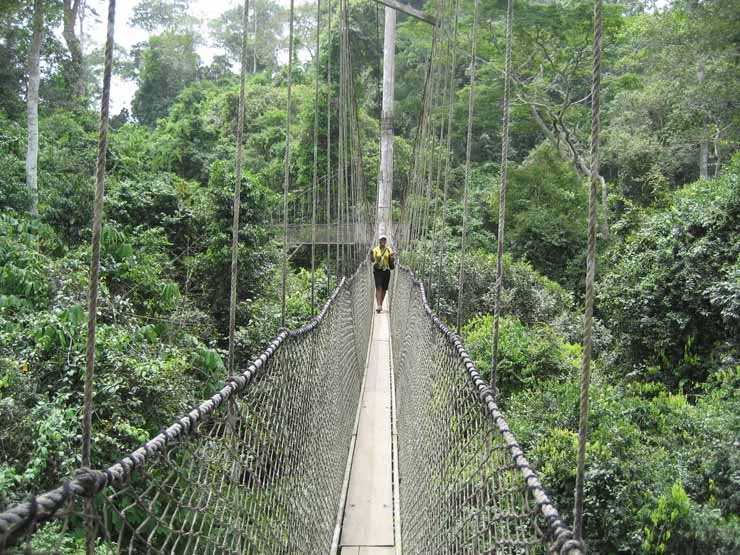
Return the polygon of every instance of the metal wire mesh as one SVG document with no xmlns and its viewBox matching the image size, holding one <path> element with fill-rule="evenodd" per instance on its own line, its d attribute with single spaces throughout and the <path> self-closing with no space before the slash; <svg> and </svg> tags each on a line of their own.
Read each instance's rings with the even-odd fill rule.
<svg viewBox="0 0 740 555">
<path fill-rule="evenodd" d="M 287 553 L 326 553 L 330 549 L 364 367 L 371 323 L 372 284 L 367 264 L 363 264 L 354 276 L 340 285 L 320 315 L 300 330 L 281 332 L 264 352 L 242 374 L 232 377 L 224 389 L 175 423 L 150 442 L 105 471 L 84 470 L 61 487 L 0 514 L 0 553 L 76 552 L 82 547 L 83 497 L 94 496 L 94 512 L 87 518 L 94 520 L 98 539 L 96 553 L 258 554 Z"/>
<path fill-rule="evenodd" d="M 572 539 L 572 532 L 564 525 L 523 455 L 494 401 L 491 391 L 476 370 L 458 338 L 430 310 L 421 284 L 404 268 L 396 273 L 391 293 L 391 322 L 398 437 L 402 550 L 404 554 L 499 554 L 582 553 L 582 546 Z"/>
</svg>

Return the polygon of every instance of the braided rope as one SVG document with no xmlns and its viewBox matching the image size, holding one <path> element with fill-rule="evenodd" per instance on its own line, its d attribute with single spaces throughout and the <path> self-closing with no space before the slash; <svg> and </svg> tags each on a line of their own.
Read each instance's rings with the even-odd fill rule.
<svg viewBox="0 0 740 555">
<path fill-rule="evenodd" d="M 501 179 L 499 195 L 499 209 L 497 247 L 497 264 L 493 335 L 491 382 L 492 389 L 497 393 L 497 374 L 500 325 L 501 298 L 503 279 L 503 263 L 506 193 L 508 182 L 509 123 L 511 79 L 512 35 L 513 11 L 513 0 L 507 0 L 506 31 L 505 72 L 503 108 L 502 146 L 501 163 Z"/>
<path fill-rule="evenodd" d="M 332 76 L 331 71 L 332 63 L 332 50 L 330 46 L 327 50 L 327 120 L 326 135 L 327 145 L 326 168 L 326 180 L 327 218 L 326 216 L 327 229 L 329 229 L 331 224 L 331 195 L 332 173 L 332 130 L 331 126 L 332 122 L 332 112 L 331 108 L 332 98 Z M 327 243 L 327 293 L 331 288 L 331 274 L 330 269 L 331 263 L 331 245 Z M 327 15 L 328 22 L 327 23 L 329 41 L 331 45 L 332 24 L 332 5 L 331 0 L 328 0 Z M 339 270 L 338 259 L 339 246 L 337 242 L 336 248 L 337 256 L 337 263 L 335 267 L 335 273 L 338 281 Z"/>
<path fill-rule="evenodd" d="M 78 498 L 90 499 L 109 486 L 128 482 L 133 472 L 165 454 L 167 446 L 194 434 L 199 423 L 207 419 L 225 402 L 246 389 L 253 383 L 260 372 L 275 355 L 288 337 L 300 338 L 312 332 L 323 322 L 343 291 L 349 290 L 359 280 L 368 277 L 368 263 L 362 263 L 350 278 L 343 278 L 318 315 L 296 330 L 282 329 L 259 355 L 255 357 L 242 373 L 230 376 L 222 389 L 165 428 L 156 436 L 114 464 L 101 471 L 87 467 L 80 468 L 74 476 L 55 489 L 34 497 L 28 502 L 19 504 L 0 514 L 0 553 L 6 547 L 12 546 L 23 536 L 34 531 L 35 527 L 49 520 L 66 504 Z M 357 337 L 357 352 L 361 351 L 361 344 L 367 337 Z"/>
<path fill-rule="evenodd" d="M 243 9 L 242 32 L 242 41 L 239 101 L 237 123 L 236 138 L 235 184 L 234 189 L 233 208 L 231 277 L 230 290 L 229 325 L 228 370 L 233 373 L 234 363 L 235 331 L 237 295 L 239 225 L 242 168 L 243 156 L 243 133 L 245 109 L 245 85 L 248 60 L 247 47 L 247 35 L 249 0 L 245 0 Z"/>
<path fill-rule="evenodd" d="M 476 69 L 477 49 L 476 39 L 478 22 L 479 4 L 478 0 L 474 0 L 474 9 L 471 45 L 471 60 L 470 71 L 468 113 L 466 148 L 466 155 L 464 185 L 463 218 L 463 226 L 461 239 L 460 260 L 458 286 L 457 330 L 459 334 L 462 323 L 463 301 L 463 295 L 465 279 L 465 265 L 466 241 L 469 223 L 468 212 L 471 149 L 472 143 L 472 124 L 474 113 L 474 90 Z"/>
<path fill-rule="evenodd" d="M 315 274 L 316 264 L 315 260 L 316 256 L 316 230 L 318 174 L 318 135 L 319 89 L 320 67 L 319 61 L 320 47 L 320 31 L 321 1 L 317 0 L 316 15 L 316 34 L 315 73 L 314 119 L 313 138 L 313 172 L 312 195 L 312 230 L 311 253 L 311 311 L 312 317 L 315 313 Z"/>
<path fill-rule="evenodd" d="M 450 329 L 433 311 L 428 303 L 423 283 L 417 279 L 409 268 L 400 267 L 399 278 L 402 273 L 412 284 L 409 294 L 413 297 L 414 289 L 429 322 L 436 331 L 442 335 L 444 343 L 451 345 L 467 375 L 469 384 L 489 421 L 493 423 L 504 444 L 512 462 L 535 501 L 537 510 L 542 519 L 547 523 L 547 532 L 543 540 L 549 541 L 549 552 L 564 555 L 581 555 L 585 552 L 581 542 L 574 539 L 574 534 L 567 526 L 530 465 L 498 406 L 491 387 L 482 377 L 464 346 L 461 337 Z M 394 359 L 402 359 L 405 355 L 396 343 L 404 340 L 394 333 Z M 402 316 L 396 316 L 399 310 L 391 310 L 392 318 L 404 318 L 407 311 L 402 309 Z M 433 479 L 434 470 L 429 468 L 426 473 L 427 479 Z M 392 302 L 397 303 L 399 293 L 395 289 Z M 509 540 L 504 540 L 499 543 L 514 543 Z M 408 529 L 404 534 L 412 532 Z M 434 347 L 438 352 L 440 347 Z"/>
<path fill-rule="evenodd" d="M 442 271 L 446 264 L 446 236 L 447 204 L 449 189 L 450 157 L 451 150 L 453 114 L 453 101 L 455 93 L 454 87 L 455 81 L 454 73 L 456 64 L 458 23 L 459 9 L 459 0 L 455 0 L 454 9 L 454 24 L 452 37 L 450 42 L 448 42 L 448 48 L 451 52 L 451 59 L 448 78 L 449 79 L 447 100 L 448 104 L 447 121 L 447 137 L 445 155 L 443 197 L 440 236 L 440 260 L 438 276 L 438 280 L 441 284 Z M 437 297 L 438 303 L 441 295 Z"/>
<path fill-rule="evenodd" d="M 589 202 L 587 261 L 582 373 L 581 378 L 577 470 L 575 494 L 574 527 L 576 538 L 580 540 L 583 536 L 583 495 L 585 468 L 585 454 L 588 428 L 589 397 L 594 297 L 594 286 L 596 259 L 595 253 L 597 216 L 596 212 L 597 198 L 597 186 L 600 182 L 599 173 L 600 94 L 601 61 L 602 45 L 602 0 L 594 0 L 594 32 L 592 78 L 591 156 Z"/>
<path fill-rule="evenodd" d="M 291 131 L 292 109 L 291 97 L 292 83 L 293 44 L 294 38 L 294 0 L 290 0 L 290 5 L 289 28 L 289 54 L 287 74 L 287 98 L 286 121 L 286 141 L 284 165 L 283 204 L 283 246 L 281 292 L 281 325 L 285 327 L 286 316 L 287 261 L 288 209 L 288 194 L 290 186 L 291 156 Z"/>
<path fill-rule="evenodd" d="M 84 393 L 84 408 L 82 459 L 84 467 L 90 465 L 90 447 L 92 412 L 92 402 L 95 358 L 95 345 L 100 264 L 100 258 L 104 196 L 110 96 L 110 85 L 112 69 L 113 36 L 115 21 L 115 0 L 109 0 L 102 99 L 96 169 L 96 183 L 94 203 L 91 247 L 92 253 L 90 272 L 88 298 L 88 317 L 86 355 L 86 375 Z"/>
<path fill-rule="evenodd" d="M 91 461 L 91 447 L 94 375 L 96 347 L 96 335 L 102 225 L 104 202 L 105 176 L 108 135 L 108 129 L 115 19 L 115 0 L 109 0 L 103 82 L 103 87 L 96 168 L 96 178 L 91 245 L 92 255 L 90 266 L 88 298 L 88 317 L 86 351 L 86 373 L 84 385 L 84 396 L 82 446 L 82 465 L 89 468 Z M 89 555 L 94 554 L 93 506 L 88 502 L 85 509 L 86 517 L 86 550 Z"/>
</svg>

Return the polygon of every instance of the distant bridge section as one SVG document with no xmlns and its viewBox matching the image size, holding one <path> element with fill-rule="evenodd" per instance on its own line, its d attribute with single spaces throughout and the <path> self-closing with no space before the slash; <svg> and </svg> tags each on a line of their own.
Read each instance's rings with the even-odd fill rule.
<svg viewBox="0 0 740 555">
<path fill-rule="evenodd" d="M 316 224 L 316 245 L 363 244 L 369 245 L 374 240 L 374 226 L 370 224 L 358 223 L 354 224 Z M 288 228 L 287 241 L 288 245 L 294 247 L 312 243 L 313 230 L 311 224 L 290 224 Z M 408 226 L 394 225 L 394 237 L 398 238 Z"/>
</svg>

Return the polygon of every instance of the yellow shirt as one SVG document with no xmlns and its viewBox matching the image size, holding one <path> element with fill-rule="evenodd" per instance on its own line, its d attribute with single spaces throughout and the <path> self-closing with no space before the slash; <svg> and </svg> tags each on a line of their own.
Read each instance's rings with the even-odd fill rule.
<svg viewBox="0 0 740 555">
<path fill-rule="evenodd" d="M 375 263 L 375 267 L 381 270 L 389 270 L 389 260 L 392 253 L 391 249 L 387 247 L 383 249 L 380 247 L 375 247 L 373 250 L 373 255 Z"/>
</svg>

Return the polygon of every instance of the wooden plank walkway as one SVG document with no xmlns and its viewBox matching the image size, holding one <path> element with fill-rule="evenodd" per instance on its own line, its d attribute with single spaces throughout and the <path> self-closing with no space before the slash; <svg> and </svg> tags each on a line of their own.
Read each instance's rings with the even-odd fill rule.
<svg viewBox="0 0 740 555">
<path fill-rule="evenodd" d="M 374 318 L 372 335 L 370 341 L 368 362 L 360 408 L 341 533 L 340 555 L 393 555 L 397 554 L 395 541 L 396 529 L 394 503 L 394 439 L 392 417 L 393 405 L 390 348 L 390 329 L 389 313 L 385 309 L 381 314 L 373 313 Z"/>
</svg>

